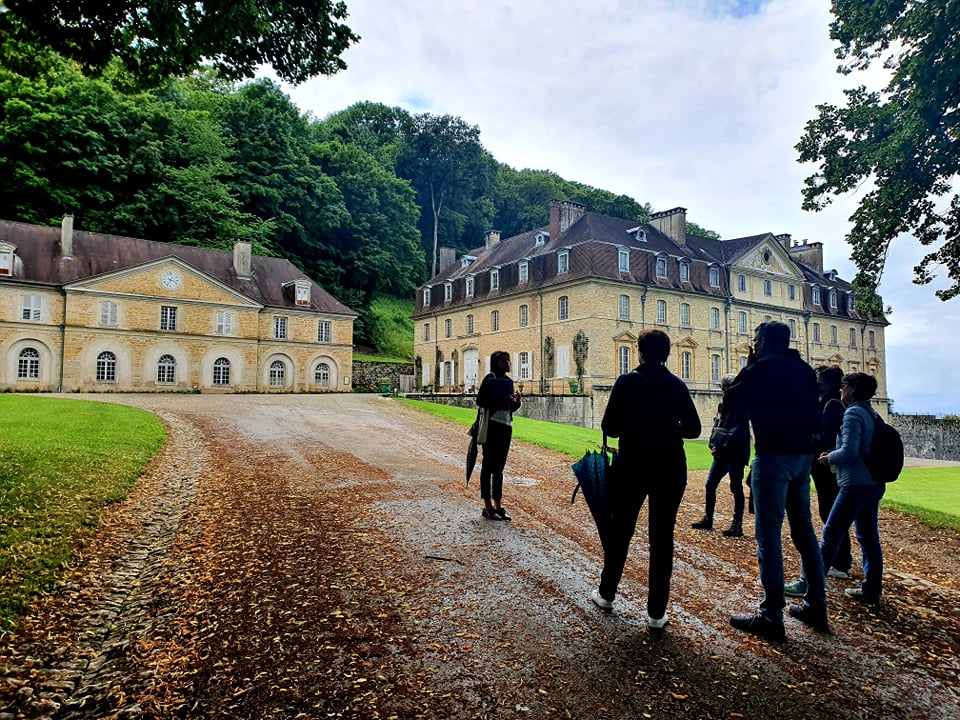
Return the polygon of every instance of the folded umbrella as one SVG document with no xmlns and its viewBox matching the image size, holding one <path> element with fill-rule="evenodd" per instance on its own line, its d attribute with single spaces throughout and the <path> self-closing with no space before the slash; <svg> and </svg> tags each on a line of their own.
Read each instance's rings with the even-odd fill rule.
<svg viewBox="0 0 960 720">
<path fill-rule="evenodd" d="M 595 521 L 601 542 L 605 541 L 610 524 L 611 508 L 610 469 L 612 462 L 608 454 L 615 456 L 615 451 L 607 447 L 605 437 L 600 451 L 587 451 L 582 458 L 571 466 L 578 481 L 571 498 L 571 504 L 575 503 L 576 493 L 580 490 Z"/>
<path fill-rule="evenodd" d="M 471 439 L 469 443 L 466 458 L 466 487 L 469 487 L 469 480 L 476 463 L 478 452 L 478 443 L 475 435 L 471 435 Z"/>
</svg>

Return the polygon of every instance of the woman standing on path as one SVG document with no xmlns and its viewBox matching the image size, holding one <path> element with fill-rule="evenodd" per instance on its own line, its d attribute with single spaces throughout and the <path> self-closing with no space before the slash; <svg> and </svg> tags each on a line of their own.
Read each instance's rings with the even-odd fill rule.
<svg viewBox="0 0 960 720">
<path fill-rule="evenodd" d="M 619 450 L 612 471 L 612 508 L 611 527 L 603 542 L 604 562 L 599 588 L 592 593 L 591 600 L 604 611 L 611 611 L 639 514 L 645 500 L 649 497 L 648 521 L 649 561 L 648 628 L 659 630 L 667 623 L 667 605 L 673 566 L 674 532 L 677 514 L 687 482 L 687 469 L 683 438 L 697 438 L 702 430 L 699 416 L 686 385 L 664 366 L 670 351 L 670 338 L 660 330 L 647 330 L 640 333 L 638 341 L 639 366 L 633 371 L 620 376 L 614 385 L 602 422 L 604 435 L 619 438 Z"/>
<path fill-rule="evenodd" d="M 501 504 L 504 469 L 512 438 L 512 415 L 521 405 L 520 393 L 515 391 L 512 379 L 508 375 L 510 368 L 510 355 L 503 351 L 495 351 L 491 357 L 492 372 L 483 379 L 476 398 L 477 405 L 489 411 L 490 416 L 486 441 L 483 445 L 483 455 L 480 478 L 481 497 L 484 503 L 483 518 L 505 521 L 511 519 Z"/>
<path fill-rule="evenodd" d="M 716 447 L 711 442 L 710 451 L 713 458 L 706 482 L 705 513 L 701 520 L 692 524 L 693 529 L 712 530 L 717 489 L 723 477 L 729 474 L 731 491 L 734 497 L 734 513 L 731 526 L 722 533 L 728 537 L 739 537 L 743 535 L 742 524 L 745 501 L 743 482 L 744 470 L 749 460 L 750 452 L 750 437 L 748 421 L 727 409 L 722 402 L 718 405 L 716 427 L 733 432 L 724 447 Z M 737 376 L 731 374 L 722 376 L 720 384 L 722 393 L 725 394 Z"/>
</svg>

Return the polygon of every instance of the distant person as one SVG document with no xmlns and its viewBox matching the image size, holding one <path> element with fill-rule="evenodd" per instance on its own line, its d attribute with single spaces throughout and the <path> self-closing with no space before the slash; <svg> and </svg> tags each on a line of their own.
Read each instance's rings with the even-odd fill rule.
<svg viewBox="0 0 960 720">
<path fill-rule="evenodd" d="M 871 375 L 859 371 L 843 376 L 841 388 L 841 399 L 846 408 L 841 427 L 839 444 L 835 450 L 821 453 L 818 459 L 820 464 L 835 466 L 839 492 L 825 525 L 820 548 L 824 566 L 831 566 L 852 524 L 856 527 L 856 536 L 862 550 L 862 567 L 864 575 L 860 588 L 849 588 L 844 591 L 846 595 L 863 603 L 876 604 L 881 601 L 882 589 L 883 558 L 878 529 L 879 505 L 885 491 L 885 485 L 871 476 L 865 462 L 874 434 L 876 415 L 869 402 L 877 391 L 877 380 Z"/>
<path fill-rule="evenodd" d="M 484 506 L 482 517 L 492 520 L 507 521 L 512 520 L 502 505 L 503 474 L 512 438 L 512 415 L 521 405 L 520 393 L 515 391 L 513 381 L 509 376 L 510 368 L 510 355 L 503 351 L 495 351 L 491 357 L 491 373 L 484 378 L 478 391 L 476 401 L 477 405 L 491 412 L 486 441 L 483 445 L 483 453 L 480 477 L 480 491 Z"/>
<path fill-rule="evenodd" d="M 832 451 L 836 446 L 846 406 L 840 400 L 843 374 L 841 367 L 820 365 L 816 370 L 819 391 L 821 428 L 817 438 L 814 456 L 819 457 L 822 453 Z M 815 488 L 819 515 L 822 521 L 826 522 L 838 493 L 838 487 L 836 475 L 828 464 L 813 462 L 811 473 Z M 849 579 L 852 563 L 851 544 L 848 532 L 843 536 L 835 559 L 832 566 L 826 566 L 828 578 Z M 799 578 L 785 586 L 785 594 L 789 597 L 803 597 L 806 592 L 806 583 L 803 578 Z"/>
<path fill-rule="evenodd" d="M 615 383 L 602 420 L 602 430 L 609 437 L 619 438 L 619 450 L 611 472 L 612 513 L 609 532 L 603 542 L 604 562 L 599 588 L 592 592 L 591 600 L 604 611 L 611 612 L 641 508 L 648 497 L 649 568 L 648 628 L 661 630 L 668 622 L 667 607 L 673 564 L 674 530 L 679 507 L 687 483 L 687 468 L 682 438 L 698 438 L 701 428 L 699 417 L 686 385 L 664 366 L 670 351 L 670 338 L 659 329 L 640 332 L 638 343 L 639 366 L 633 371 L 620 376 Z"/>
<path fill-rule="evenodd" d="M 722 401 L 718 406 L 715 426 L 732 432 L 731 437 L 722 448 L 711 442 L 710 451 L 713 458 L 706 482 L 705 512 L 700 521 L 692 524 L 694 529 L 713 530 L 713 523 L 717 489 L 723 477 L 729 474 L 730 488 L 734 498 L 734 515 L 729 529 L 723 531 L 724 536 L 739 537 L 743 536 L 742 524 L 745 502 L 743 483 L 744 471 L 750 456 L 750 437 L 748 420 L 725 407 Z M 725 396 L 736 375 L 728 374 L 721 377 L 720 388 Z"/>
<path fill-rule="evenodd" d="M 782 526 L 785 514 L 789 522 L 792 539 L 799 552 L 808 586 L 803 605 L 790 605 L 790 615 L 822 632 L 829 632 L 825 592 L 825 575 L 819 546 L 812 522 L 810 503 L 810 474 L 814 449 L 814 438 L 820 427 L 818 412 L 818 389 L 814 371 L 790 345 L 790 327 L 781 322 L 774 321 L 759 324 L 747 363 L 727 392 L 725 402 L 735 412 L 745 414 L 750 418 L 755 440 L 755 454 L 751 467 L 751 482 L 754 507 L 758 562 L 764 597 L 756 614 L 731 616 L 730 623 L 733 627 L 779 643 L 786 639 L 783 618 L 785 602 L 782 545 Z"/>
</svg>

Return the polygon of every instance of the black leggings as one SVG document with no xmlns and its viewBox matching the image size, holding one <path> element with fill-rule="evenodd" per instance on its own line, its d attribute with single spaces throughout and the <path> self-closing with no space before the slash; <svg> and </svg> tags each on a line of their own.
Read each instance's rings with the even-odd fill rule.
<svg viewBox="0 0 960 720">
<path fill-rule="evenodd" d="M 512 438 L 512 426 L 490 420 L 488 430 L 487 441 L 483 446 L 483 453 L 480 477 L 480 485 L 481 499 L 487 500 L 491 499 L 499 501 L 502 497 L 503 474 Z"/>
</svg>

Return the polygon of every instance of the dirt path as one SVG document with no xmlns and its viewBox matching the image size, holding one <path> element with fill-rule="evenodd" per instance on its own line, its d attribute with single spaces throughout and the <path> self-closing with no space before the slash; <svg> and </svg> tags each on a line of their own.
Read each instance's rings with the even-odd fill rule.
<svg viewBox="0 0 960 720">
<path fill-rule="evenodd" d="M 481 520 L 475 480 L 468 491 L 462 482 L 465 430 L 375 396 L 138 396 L 104 398 L 151 408 L 170 426 L 172 440 L 128 501 L 115 509 L 62 590 L 40 601 L 18 635 L 0 640 L 0 717 L 287 718 L 814 718 L 959 717 L 960 565 L 957 533 L 930 530 L 907 518 L 885 513 L 881 525 L 887 563 L 885 604 L 874 611 L 844 600 L 845 583 L 829 582 L 833 637 L 820 636 L 788 618 L 789 643 L 777 648 L 728 628 L 729 614 L 754 610 L 760 596 L 752 538 L 730 539 L 688 528 L 701 514 L 704 472 L 692 473 L 678 528 L 670 626 L 662 636 L 645 630 L 645 521 L 633 546 L 615 615 L 603 615 L 587 600 L 600 569 L 599 545 L 585 504 L 569 502 L 573 481 L 567 457 L 515 443 L 508 464 L 504 502 L 515 519 L 509 524 Z M 729 494 L 721 492 L 720 524 L 730 510 Z M 797 570 L 796 554 L 787 551 L 787 573 Z"/>
</svg>

